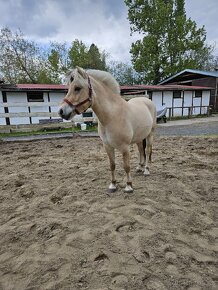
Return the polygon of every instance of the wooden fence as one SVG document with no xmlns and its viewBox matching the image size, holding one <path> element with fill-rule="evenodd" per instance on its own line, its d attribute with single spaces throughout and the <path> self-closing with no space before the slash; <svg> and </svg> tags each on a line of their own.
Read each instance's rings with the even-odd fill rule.
<svg viewBox="0 0 218 290">
<path fill-rule="evenodd" d="M 24 118 L 22 117 L 30 118 L 30 124 L 32 123 L 31 120 L 32 117 L 36 117 L 40 118 L 38 123 L 51 123 L 60 122 L 60 120 L 62 120 L 58 114 L 58 109 L 60 103 L 56 102 L 32 102 L 20 103 L 16 102 L 12 103 L 5 103 L 1 102 L 0 104 L 0 108 L 4 108 L 4 113 L 0 113 L 0 118 L 4 118 L 10 120 L 10 118 Z M 78 122 L 96 122 L 96 118 L 94 116 L 90 117 L 85 117 L 81 116 L 76 116 L 75 120 Z M 10 112 L 10 108 L 19 108 L 19 112 Z M 52 107 L 53 107 L 57 108 L 54 113 L 53 111 L 52 113 Z M 92 110 L 88 108 L 87 112 L 92 112 Z M 41 112 L 42 109 L 48 112 Z M 39 110 L 37 111 L 36 107 L 37 108 L 38 106 Z M 10 121 L 9 121 L 5 123 L 10 123 Z M 34 107 L 34 111 L 32 110 Z"/>
<path fill-rule="evenodd" d="M 205 110 L 204 109 L 204 115 L 210 116 L 212 107 L 207 105 L 203 105 L 201 106 L 191 106 L 175 107 L 170 107 L 168 108 L 169 114 L 168 112 L 168 117 L 169 121 L 173 116 L 174 118 L 174 112 L 177 108 L 178 109 L 182 110 L 182 112 L 181 116 L 188 116 L 186 117 L 190 118 L 194 115 L 200 115 L 202 114 L 202 110 L 203 108 L 207 110 Z M 199 114 L 193 114 L 193 113 L 195 109 L 200 109 L 200 110 Z M 188 110 L 188 114 L 184 114 L 184 110 Z M 205 112 L 206 111 L 206 114 Z"/>
<path fill-rule="evenodd" d="M 59 122 L 62 120 L 57 113 L 60 103 L 56 102 L 34 102 L 20 103 L 16 102 L 12 103 L 7 103 L 1 102 L 0 107 L 4 108 L 4 113 L 0 113 L 0 118 L 7 120 L 6 124 L 10 124 L 10 118 L 20 118 L 25 117 L 30 118 L 30 124 L 32 124 L 31 118 L 36 117 L 40 118 L 37 123 L 52 123 Z M 186 116 L 190 117 L 194 115 L 193 112 L 195 109 L 200 108 L 200 113 L 201 115 L 204 107 L 204 113 L 206 107 L 206 113 L 209 117 L 211 110 L 210 106 L 205 106 L 195 106 L 173 107 L 169 107 L 167 117 L 170 119 L 175 116 L 175 110 L 179 108 L 182 112 L 181 116 Z M 97 123 L 97 119 L 92 113 L 92 116 L 86 117 L 84 113 L 84 116 L 75 116 L 75 122 L 93 122 Z M 10 112 L 10 108 L 19 108 L 20 112 Z M 39 112 L 42 108 L 48 112 Z M 92 110 L 88 108 L 87 112 L 92 112 Z M 188 110 L 188 114 L 182 114 L 186 111 Z M 33 107 L 36 112 L 32 111 Z M 38 111 L 34 108 L 39 108 Z M 55 110 L 55 112 L 52 112 L 52 109 Z M 23 108 L 23 110 L 20 109 Z"/>
</svg>

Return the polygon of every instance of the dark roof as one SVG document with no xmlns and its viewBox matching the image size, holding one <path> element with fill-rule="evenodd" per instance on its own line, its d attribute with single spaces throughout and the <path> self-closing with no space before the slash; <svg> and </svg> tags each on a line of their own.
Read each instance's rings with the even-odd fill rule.
<svg viewBox="0 0 218 290">
<path fill-rule="evenodd" d="M 206 71 L 200 70 L 186 69 L 182 71 L 160 82 L 159 85 L 161 85 L 172 82 L 185 81 L 196 79 L 199 79 L 205 77 L 213 77 L 218 78 L 218 71 Z"/>
</svg>

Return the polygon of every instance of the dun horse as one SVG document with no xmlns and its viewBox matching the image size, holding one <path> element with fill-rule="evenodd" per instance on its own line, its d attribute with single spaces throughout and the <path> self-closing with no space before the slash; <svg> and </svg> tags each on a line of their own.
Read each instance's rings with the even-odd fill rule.
<svg viewBox="0 0 218 290">
<path fill-rule="evenodd" d="M 119 85 L 113 77 L 107 72 L 95 70 L 89 70 L 85 71 L 78 67 L 71 72 L 68 92 L 59 110 L 59 115 L 64 119 L 68 120 L 72 118 L 77 114 L 86 111 L 90 106 L 98 118 L 98 130 L 99 134 L 109 158 L 111 173 L 111 182 L 107 191 L 112 192 L 116 191 L 117 187 L 115 176 L 115 149 L 119 150 L 122 154 L 123 158 L 124 169 L 127 177 L 125 192 L 133 192 L 132 181 L 130 173 L 130 154 L 129 145 L 136 142 L 139 152 L 139 164 L 136 171 L 144 171 L 144 175 L 150 175 L 149 170 L 148 163 L 151 159 L 153 137 L 153 133 L 156 123 L 156 108 L 152 101 L 144 97 L 137 97 L 127 102 L 121 98 Z"/>
</svg>

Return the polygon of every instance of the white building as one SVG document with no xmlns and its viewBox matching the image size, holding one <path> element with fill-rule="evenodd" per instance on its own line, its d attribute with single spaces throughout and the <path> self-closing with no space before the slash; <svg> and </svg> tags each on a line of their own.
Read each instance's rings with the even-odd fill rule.
<svg viewBox="0 0 218 290">
<path fill-rule="evenodd" d="M 3 84 L 0 84 L 0 125 L 38 124 L 40 121 L 45 120 L 51 121 L 60 119 L 57 112 L 58 112 L 59 105 L 67 93 L 67 87 L 63 85 L 27 84 L 7 85 Z M 211 93 L 211 88 L 207 87 L 191 86 L 169 85 L 150 86 L 140 85 L 135 86 L 121 86 L 121 93 L 124 97 L 128 96 L 148 93 L 149 96 L 156 105 L 157 109 L 165 105 L 168 109 L 167 113 L 167 117 L 176 116 L 182 116 L 203 114 L 207 114 L 209 110 L 210 97 Z"/>
<path fill-rule="evenodd" d="M 59 118 L 58 114 L 57 114 L 60 103 L 66 94 L 67 88 L 63 85 L 25 84 L 17 84 L 16 86 L 6 85 L 0 85 L 0 125 L 9 125 L 32 124 L 38 124 L 41 119 L 54 119 Z"/>
<path fill-rule="evenodd" d="M 158 109 L 164 106 L 168 107 L 167 113 L 167 117 L 185 116 L 203 114 L 209 114 L 210 105 L 211 88 L 209 87 L 194 86 L 172 85 L 139 85 L 135 86 L 125 86 L 121 87 L 121 91 L 123 95 L 127 96 L 133 94 L 138 94 L 147 92 L 149 97 L 155 104 Z"/>
</svg>

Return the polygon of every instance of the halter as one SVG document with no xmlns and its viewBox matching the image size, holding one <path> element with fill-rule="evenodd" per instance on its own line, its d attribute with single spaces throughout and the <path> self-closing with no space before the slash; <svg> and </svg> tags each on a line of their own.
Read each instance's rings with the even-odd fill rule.
<svg viewBox="0 0 218 290">
<path fill-rule="evenodd" d="M 92 88 L 89 76 L 88 77 L 88 85 L 89 93 L 88 98 L 87 98 L 84 100 L 75 105 L 72 102 L 65 98 L 63 101 L 69 105 L 71 107 L 75 109 L 76 114 L 80 114 L 83 112 L 80 112 L 76 109 L 81 106 L 87 102 L 90 102 L 90 105 L 89 106 L 84 112 L 91 106 L 92 102 Z"/>
</svg>

